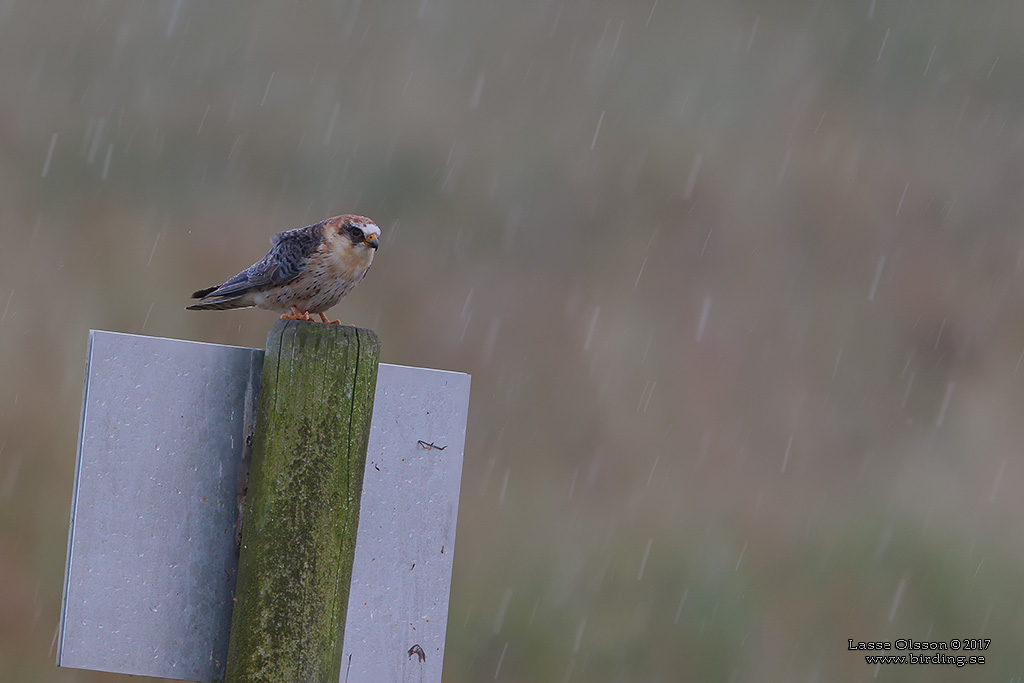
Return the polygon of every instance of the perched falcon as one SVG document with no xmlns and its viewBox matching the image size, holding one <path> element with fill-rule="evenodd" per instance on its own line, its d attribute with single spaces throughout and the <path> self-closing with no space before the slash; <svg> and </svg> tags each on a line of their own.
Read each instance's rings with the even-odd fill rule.
<svg viewBox="0 0 1024 683">
<path fill-rule="evenodd" d="M 310 321 L 310 313 L 318 314 L 322 322 L 339 323 L 328 319 L 323 312 L 339 302 L 361 281 L 368 271 L 379 243 L 380 228 L 367 217 L 341 214 L 312 225 L 279 233 L 271 239 L 272 248 L 261 260 L 220 285 L 196 291 L 191 296 L 201 301 L 186 308 L 190 310 L 215 310 L 256 307 L 282 312 L 282 318 Z"/>
</svg>

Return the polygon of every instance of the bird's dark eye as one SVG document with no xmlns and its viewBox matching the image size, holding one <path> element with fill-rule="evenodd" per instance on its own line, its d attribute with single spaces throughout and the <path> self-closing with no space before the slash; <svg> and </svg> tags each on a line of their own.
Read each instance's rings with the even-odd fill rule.
<svg viewBox="0 0 1024 683">
<path fill-rule="evenodd" d="M 349 230 L 353 238 L 360 241 L 363 237 L 363 231 L 359 228 L 355 226 L 351 226 Z"/>
</svg>

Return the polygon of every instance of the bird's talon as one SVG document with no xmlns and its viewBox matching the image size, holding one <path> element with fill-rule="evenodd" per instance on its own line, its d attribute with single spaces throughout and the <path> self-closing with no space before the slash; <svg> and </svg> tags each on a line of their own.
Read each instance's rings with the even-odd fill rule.
<svg viewBox="0 0 1024 683">
<path fill-rule="evenodd" d="M 280 316 L 282 319 L 304 321 L 312 321 L 312 320 L 307 312 L 301 312 L 294 306 L 290 307 L 290 312 L 284 313 Z"/>
<path fill-rule="evenodd" d="M 333 324 L 340 325 L 340 320 L 329 320 L 322 312 L 318 314 L 322 323 L 327 324 Z"/>
</svg>

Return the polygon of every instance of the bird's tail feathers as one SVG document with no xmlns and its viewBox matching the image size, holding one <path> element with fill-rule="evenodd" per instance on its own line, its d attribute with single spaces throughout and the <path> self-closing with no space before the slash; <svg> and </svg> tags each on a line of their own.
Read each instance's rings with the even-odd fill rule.
<svg viewBox="0 0 1024 683">
<path fill-rule="evenodd" d="M 186 307 L 186 310 L 222 310 L 252 307 L 254 303 L 242 295 L 214 299 Z M 199 298 L 194 295 L 195 298 Z"/>
<path fill-rule="evenodd" d="M 210 287 L 198 290 L 191 294 L 191 298 L 197 299 L 201 299 L 205 297 L 220 287 L 220 285 L 216 285 Z"/>
</svg>

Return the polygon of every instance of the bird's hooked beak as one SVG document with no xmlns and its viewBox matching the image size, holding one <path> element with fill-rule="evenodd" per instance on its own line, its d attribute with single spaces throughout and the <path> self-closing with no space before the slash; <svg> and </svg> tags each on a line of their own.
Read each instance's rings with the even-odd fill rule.
<svg viewBox="0 0 1024 683">
<path fill-rule="evenodd" d="M 375 250 L 379 247 L 379 241 L 377 235 L 370 234 L 362 241 L 365 245 Z"/>
</svg>

